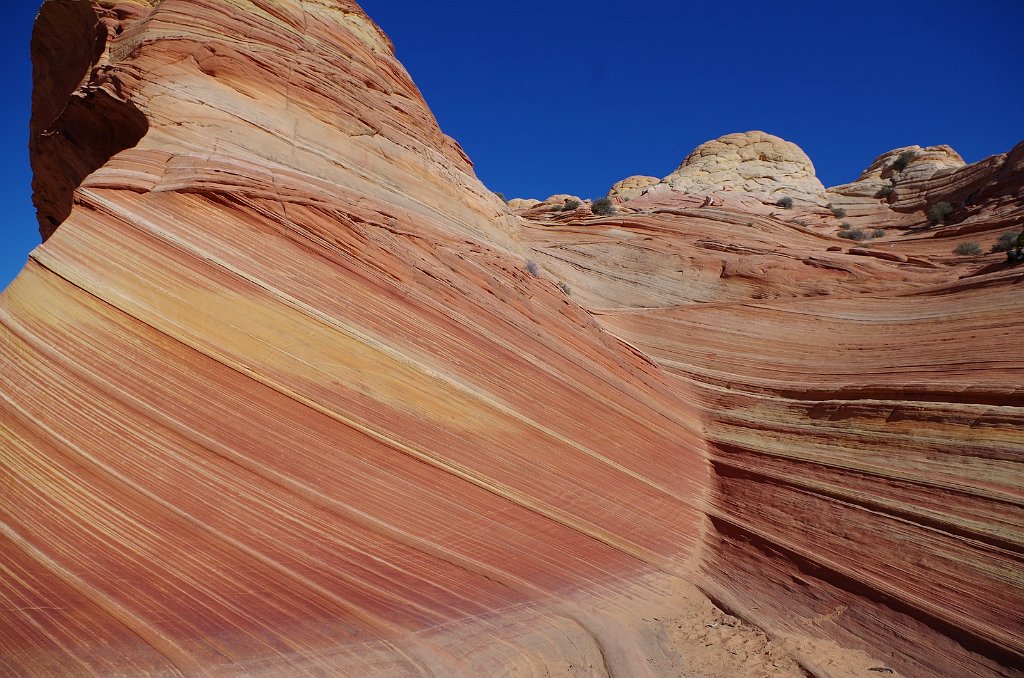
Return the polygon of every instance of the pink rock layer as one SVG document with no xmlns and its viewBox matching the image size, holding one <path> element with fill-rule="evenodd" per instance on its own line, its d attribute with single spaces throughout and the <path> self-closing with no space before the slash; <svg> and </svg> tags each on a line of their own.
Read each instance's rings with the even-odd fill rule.
<svg viewBox="0 0 1024 678">
<path fill-rule="evenodd" d="M 869 215 L 969 192 L 953 225 L 914 231 L 908 218 L 866 249 L 838 239 L 824 207 L 788 213 L 739 197 L 702 210 L 693 196 L 650 194 L 601 219 L 588 212 L 514 214 L 475 178 L 467 156 L 442 132 L 381 31 L 352 3 L 339 0 L 46 0 L 36 23 L 32 139 L 35 197 L 45 242 L 0 299 L 0 571 L 0 672 L 16 675 L 202 674 L 489 675 L 506 672 L 600 675 L 860 675 L 872 668 L 914 675 L 1007 676 L 1022 666 L 1022 473 L 1021 268 L 947 254 L 966 233 L 996 234 L 1021 213 L 1020 149 L 996 161 L 910 178 L 893 206 L 848 190 Z M 741 628 L 708 605 L 694 586 L 771 636 Z M 740 666 L 735 646 L 771 657 L 774 642 L 790 658 Z"/>
</svg>

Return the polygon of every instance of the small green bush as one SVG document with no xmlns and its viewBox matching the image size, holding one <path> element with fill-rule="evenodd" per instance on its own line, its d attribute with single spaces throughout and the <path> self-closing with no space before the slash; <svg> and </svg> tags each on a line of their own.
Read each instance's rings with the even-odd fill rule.
<svg viewBox="0 0 1024 678">
<path fill-rule="evenodd" d="M 533 277 L 538 278 L 540 277 L 540 269 L 537 263 L 533 260 L 527 260 L 526 265 L 527 270 Z"/>
<path fill-rule="evenodd" d="M 558 285 L 561 291 L 567 296 L 571 296 L 570 287 L 564 282 L 559 282 Z"/>
<path fill-rule="evenodd" d="M 873 231 L 872 236 L 874 238 L 879 238 L 883 237 L 887 234 L 886 233 L 885 229 L 879 228 L 878 228 Z"/>
<path fill-rule="evenodd" d="M 885 185 L 876 193 L 875 197 L 879 198 L 884 199 L 888 198 L 892 193 L 894 189 L 893 185 Z"/>
<path fill-rule="evenodd" d="M 945 222 L 948 217 L 954 212 L 953 208 L 951 204 L 945 201 L 940 201 L 930 207 L 927 214 L 932 225 L 937 225 Z"/>
<path fill-rule="evenodd" d="M 502 192 L 494 191 L 494 195 L 498 197 L 501 201 L 507 203 L 508 201 L 506 197 Z"/>
<path fill-rule="evenodd" d="M 846 210 L 842 208 L 830 206 L 831 211 L 834 216 L 840 219 L 846 217 Z"/>
<path fill-rule="evenodd" d="M 858 241 L 863 241 L 869 239 L 871 236 L 865 231 L 861 229 L 853 229 L 849 230 L 845 230 L 839 233 L 837 237 Z"/>
<path fill-rule="evenodd" d="M 840 228 L 844 230 L 853 229 L 852 224 L 846 221 L 842 221 L 844 222 L 841 222 Z"/>
<path fill-rule="evenodd" d="M 1018 237 L 1018 233 L 1014 231 L 1009 231 L 1000 235 L 995 244 L 992 245 L 991 252 L 1004 252 L 1014 248 Z"/>
<path fill-rule="evenodd" d="M 789 209 L 793 207 L 794 202 L 792 198 L 787 196 L 779 199 L 776 204 L 776 205 L 785 209 Z"/>
<path fill-rule="evenodd" d="M 982 250 L 979 244 L 975 242 L 969 242 L 965 243 L 961 243 L 954 248 L 953 253 L 959 255 L 977 255 L 982 253 Z"/>
<path fill-rule="evenodd" d="M 916 151 L 908 150 L 900 153 L 899 155 L 893 163 L 892 167 L 901 172 L 905 169 L 916 156 Z"/>
<path fill-rule="evenodd" d="M 602 197 L 593 201 L 591 208 L 592 214 L 603 215 L 615 214 L 615 209 L 610 199 L 606 197 Z"/>
<path fill-rule="evenodd" d="M 578 200 L 572 199 L 566 199 L 562 207 L 562 211 L 574 211 L 579 207 L 580 203 Z"/>
</svg>

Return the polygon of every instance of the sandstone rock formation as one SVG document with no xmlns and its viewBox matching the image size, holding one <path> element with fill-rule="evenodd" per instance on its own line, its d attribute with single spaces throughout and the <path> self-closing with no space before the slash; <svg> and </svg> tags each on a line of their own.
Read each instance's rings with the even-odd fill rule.
<svg viewBox="0 0 1024 678">
<path fill-rule="evenodd" d="M 730 134 L 698 146 L 665 181 L 674 189 L 690 193 L 737 192 L 764 198 L 771 201 L 785 197 L 811 202 L 822 202 L 824 188 L 816 177 L 812 162 L 799 147 L 778 137 L 758 131 L 744 133 Z"/>
<path fill-rule="evenodd" d="M 804 154 L 767 135 L 732 135 L 699 148 L 677 173 L 612 217 L 549 210 L 553 202 L 506 206 L 477 180 L 459 145 L 443 134 L 383 34 L 348 0 L 46 0 L 36 24 L 32 139 L 35 197 L 45 241 L 0 299 L 0 601 L 0 673 L 14 675 L 360 675 L 1007 676 L 1024 662 L 1024 412 L 1020 267 L 1008 266 L 1002 253 L 953 258 L 952 246 L 1024 225 L 1024 146 L 974 165 L 908 172 L 891 202 L 859 188 L 824 194 Z M 840 239 L 826 200 L 847 200 L 858 224 L 889 227 L 869 244 Z M 928 228 L 923 209 L 940 199 L 957 205 L 949 222 Z M 702 208 L 694 192 L 721 192 L 720 205 Z M 792 211 L 771 205 L 782 192 L 801 201 Z"/>
<path fill-rule="evenodd" d="M 898 183 L 921 181 L 948 174 L 963 167 L 965 163 L 958 153 L 947 145 L 923 148 L 919 146 L 911 146 L 894 149 L 877 157 L 855 182 L 830 188 L 831 193 L 860 197 L 887 197 L 878 195 L 882 192 L 889 193 L 886 189 L 894 187 Z"/>
<path fill-rule="evenodd" d="M 899 148 L 877 158 L 855 182 L 828 189 L 828 197 L 833 205 L 845 209 L 852 224 L 882 224 L 920 230 L 930 239 L 942 239 L 992 231 L 998 228 L 1018 228 L 1024 220 L 1021 204 L 1024 179 L 1024 142 L 1007 153 L 996 155 L 968 166 L 949 146 Z M 948 202 L 953 210 L 941 228 L 930 229 L 929 208 L 940 202 Z M 896 162 L 902 153 L 909 159 L 902 171 Z M 941 240 L 941 246 L 946 247 L 949 241 Z"/>
<path fill-rule="evenodd" d="M 583 199 L 579 196 L 568 194 L 556 194 L 550 196 L 536 205 L 534 207 L 556 208 L 554 207 L 560 208 L 564 207 L 566 203 L 573 202 L 580 204 L 583 204 Z"/>
<path fill-rule="evenodd" d="M 648 176 L 632 176 L 617 182 L 613 185 L 608 194 L 608 198 L 617 198 L 623 200 L 628 200 L 641 195 L 645 190 L 660 183 L 662 181 L 656 177 Z"/>
<path fill-rule="evenodd" d="M 614 184 L 609 193 L 609 197 L 635 198 L 645 191 L 663 185 L 680 192 L 691 194 L 737 193 L 773 203 L 784 197 L 813 204 L 825 204 L 824 187 L 816 177 L 812 162 L 797 145 L 758 130 L 744 133 L 732 133 L 702 144 L 689 154 L 675 171 L 660 181 L 652 177 L 630 177 Z"/>
<path fill-rule="evenodd" d="M 512 198 L 507 203 L 509 209 L 515 212 L 517 211 L 528 210 L 541 204 L 540 200 L 528 198 Z"/>
</svg>

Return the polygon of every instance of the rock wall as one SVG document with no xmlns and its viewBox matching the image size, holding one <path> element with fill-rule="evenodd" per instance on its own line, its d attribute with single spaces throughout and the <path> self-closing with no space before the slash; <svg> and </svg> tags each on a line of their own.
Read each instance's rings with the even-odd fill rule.
<svg viewBox="0 0 1024 678">
<path fill-rule="evenodd" d="M 506 666 L 605 664 L 624 676 L 645 663 L 637 648 L 657 649 L 640 622 L 685 587 L 704 522 L 699 508 L 708 477 L 699 417 L 644 358 L 603 329 L 553 285 L 528 273 L 511 214 L 474 176 L 469 161 L 441 131 L 384 37 L 353 3 L 173 0 L 150 4 L 51 0 L 42 6 L 34 40 L 37 89 L 33 152 L 44 242 L 0 300 L 0 465 L 5 500 L 0 503 L 0 674 L 39 674 L 486 675 Z M 127 110 L 140 112 L 146 123 L 115 144 L 95 130 L 124 129 Z M 75 79 L 62 80 L 65 55 L 77 54 Z M 62 96 L 79 109 L 53 116 Z M 64 40 L 84 31 L 103 45 Z"/>
<path fill-rule="evenodd" d="M 602 325 L 644 353 L 702 403 L 714 477 L 701 570 L 705 589 L 720 605 L 793 642 L 803 667 L 815 675 L 843 675 L 843 670 L 818 643 L 826 637 L 845 647 L 867 648 L 891 667 L 913 676 L 1011 676 L 1022 664 L 1022 469 L 1024 402 L 1018 389 L 1024 370 L 1013 338 L 1023 330 L 1018 289 L 1024 278 L 1000 251 L 971 258 L 954 256 L 952 246 L 971 237 L 988 244 L 1009 225 L 1024 229 L 1024 184 L 1018 148 L 973 165 L 928 171 L 903 181 L 900 201 L 849 215 L 862 229 L 889 225 L 866 246 L 836 237 L 838 217 L 822 209 L 775 210 L 742 200 L 701 208 L 691 196 L 653 193 L 619 206 L 621 215 L 582 223 L 546 224 L 525 231 L 547 269 L 564 278 Z M 941 200 L 958 206 L 950 222 L 929 227 L 924 209 Z M 904 228 L 891 225 L 897 208 L 915 210 Z M 849 199 L 850 212 L 867 202 Z"/>
<path fill-rule="evenodd" d="M 890 201 L 871 193 L 892 153 L 854 185 L 825 194 L 800 149 L 762 133 L 731 135 L 702 146 L 670 177 L 605 218 L 585 210 L 551 212 L 568 195 L 508 208 L 478 181 L 458 144 L 443 134 L 384 36 L 355 4 L 341 0 L 46 0 L 37 19 L 32 144 L 36 200 L 45 241 L 0 299 L 0 601 L 0 674 L 294 675 L 300 673 L 375 675 L 861 676 L 894 671 L 909 676 L 1006 676 L 1024 664 L 1024 514 L 1019 289 L 1024 276 L 999 253 L 966 259 L 949 253 L 964 238 L 993 238 L 1022 216 L 1022 150 L 959 168 L 951 152 L 910 164 Z M 887 228 L 866 247 L 837 237 L 838 220 L 823 204 L 844 199 L 858 225 Z M 920 215 L 938 199 L 957 204 L 951 222 L 927 229 Z M 792 211 L 773 205 L 782 194 L 798 199 Z M 719 193 L 716 205 L 701 207 L 701 193 Z"/>
</svg>

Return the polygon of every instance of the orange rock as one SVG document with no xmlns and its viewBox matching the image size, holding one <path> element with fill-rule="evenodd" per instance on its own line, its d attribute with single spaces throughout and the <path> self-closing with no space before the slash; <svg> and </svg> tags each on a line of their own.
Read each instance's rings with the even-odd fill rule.
<svg viewBox="0 0 1024 678">
<path fill-rule="evenodd" d="M 612 219 L 594 220 L 588 211 L 548 213 L 551 203 L 505 205 L 476 179 L 467 156 L 439 128 L 386 38 L 354 3 L 210 0 L 47 0 L 32 39 L 36 72 L 31 147 L 43 244 L 0 298 L 0 596 L 0 668 L 13 675 L 152 674 L 263 675 L 493 675 L 499 673 L 678 675 L 707 668 L 733 675 L 863 674 L 889 666 L 905 675 L 1007 675 L 1024 657 L 1022 446 L 1020 269 L 998 256 L 949 262 L 946 230 L 972 225 L 993 238 L 1022 213 L 1022 151 L 913 180 L 893 203 L 863 208 L 858 227 L 888 225 L 885 251 L 838 252 L 818 197 L 789 212 L 735 190 L 710 210 L 678 190 L 652 191 Z M 958 203 L 957 223 L 915 231 L 908 211 L 939 198 Z M 714 609 L 705 594 L 772 636 Z"/>
</svg>

